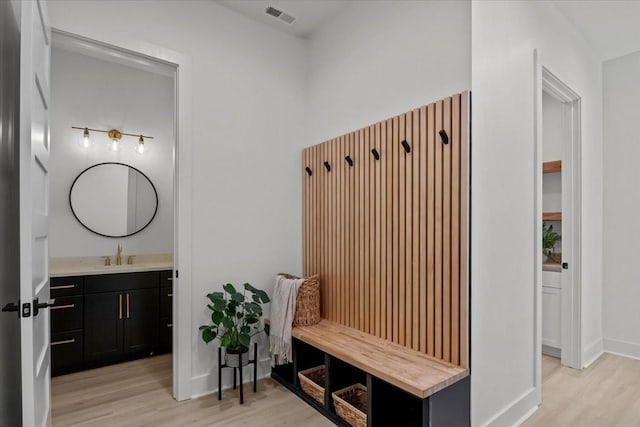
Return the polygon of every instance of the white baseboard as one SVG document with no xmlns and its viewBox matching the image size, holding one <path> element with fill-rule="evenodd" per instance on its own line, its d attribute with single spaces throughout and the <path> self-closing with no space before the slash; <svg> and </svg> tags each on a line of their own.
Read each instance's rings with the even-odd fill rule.
<svg viewBox="0 0 640 427">
<path fill-rule="evenodd" d="M 535 388 L 531 388 L 524 393 L 505 408 L 482 425 L 484 427 L 508 427 L 517 426 L 521 424 L 535 412 L 540 404 L 538 394 Z"/>
<path fill-rule="evenodd" d="M 603 344 L 603 339 L 599 338 L 585 348 L 582 359 L 583 361 L 583 368 L 587 368 L 593 363 L 604 353 Z"/>
<path fill-rule="evenodd" d="M 217 369 L 211 372 L 191 378 L 191 385 L 192 399 L 215 393 L 218 391 Z M 271 359 L 262 359 L 258 361 L 257 376 L 258 380 L 269 377 L 271 373 Z M 222 390 L 230 389 L 233 385 L 232 369 L 223 369 L 223 377 Z M 242 373 L 247 375 L 243 379 L 244 384 L 251 383 L 253 379 L 252 374 L 253 365 L 249 365 Z"/>
<path fill-rule="evenodd" d="M 640 344 L 605 338 L 603 347 L 605 352 L 623 356 L 636 359 L 640 359 Z"/>
</svg>

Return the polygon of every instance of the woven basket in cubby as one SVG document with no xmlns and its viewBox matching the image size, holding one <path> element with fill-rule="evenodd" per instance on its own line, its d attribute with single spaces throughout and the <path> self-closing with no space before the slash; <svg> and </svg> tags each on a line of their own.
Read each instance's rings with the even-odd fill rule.
<svg viewBox="0 0 640 427">
<path fill-rule="evenodd" d="M 318 366 L 298 372 L 298 376 L 301 387 L 303 391 L 315 400 L 322 405 L 324 405 L 325 386 L 324 388 L 326 371 L 324 365 Z"/>
<path fill-rule="evenodd" d="M 361 384 L 355 384 L 332 393 L 335 410 L 338 415 L 353 427 L 367 427 L 367 388 Z"/>
</svg>

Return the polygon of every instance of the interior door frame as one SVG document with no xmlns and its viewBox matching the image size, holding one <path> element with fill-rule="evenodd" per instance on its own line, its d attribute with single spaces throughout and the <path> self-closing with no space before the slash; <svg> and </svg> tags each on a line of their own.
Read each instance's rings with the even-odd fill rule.
<svg viewBox="0 0 640 427">
<path fill-rule="evenodd" d="M 54 27 L 52 32 L 130 55 L 171 65 L 175 68 L 175 98 L 174 127 L 175 137 L 173 174 L 174 172 L 174 257 L 173 288 L 173 397 L 179 401 L 190 399 L 192 395 L 191 385 L 192 373 L 192 315 L 191 311 L 192 291 L 191 223 L 192 197 L 191 189 L 192 139 L 191 101 L 192 97 L 192 62 L 191 57 L 183 53 L 140 40 L 121 37 L 116 33 L 107 40 L 97 40 L 81 35 L 68 32 Z"/>
<path fill-rule="evenodd" d="M 563 234 L 568 234 L 569 245 L 563 244 L 562 263 L 568 263 L 569 269 L 562 269 L 561 311 L 561 364 L 572 368 L 579 369 L 583 368 L 582 347 L 581 297 L 582 293 L 581 278 L 581 103 L 581 97 L 543 65 L 537 49 L 535 53 L 536 127 L 534 164 L 535 182 L 535 269 L 535 294 L 536 308 L 535 312 L 536 342 L 534 347 L 535 373 L 536 389 L 541 390 L 542 352 L 541 334 L 542 326 L 542 210 L 542 187 L 543 117 L 542 113 L 543 93 L 547 93 L 564 104 L 563 112 L 568 143 L 564 148 L 564 157 L 562 166 L 563 182 L 571 181 L 571 190 L 568 195 L 563 185 Z"/>
</svg>

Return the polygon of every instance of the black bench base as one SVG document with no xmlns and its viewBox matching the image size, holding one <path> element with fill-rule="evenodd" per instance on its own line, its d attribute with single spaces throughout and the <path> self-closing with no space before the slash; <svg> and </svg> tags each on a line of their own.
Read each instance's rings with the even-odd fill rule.
<svg viewBox="0 0 640 427">
<path fill-rule="evenodd" d="M 470 426 L 470 376 L 463 379 L 440 391 L 424 399 L 418 398 L 372 375 L 350 365 L 303 342 L 294 338 L 293 343 L 293 363 L 272 368 L 271 377 L 280 383 L 338 426 L 350 426 L 335 413 L 331 395 L 335 391 L 355 383 L 366 384 L 368 396 L 367 423 L 368 427 L 404 426 L 411 427 L 461 427 Z M 306 394 L 299 386 L 298 371 L 325 364 L 325 401 L 323 406 Z"/>
</svg>

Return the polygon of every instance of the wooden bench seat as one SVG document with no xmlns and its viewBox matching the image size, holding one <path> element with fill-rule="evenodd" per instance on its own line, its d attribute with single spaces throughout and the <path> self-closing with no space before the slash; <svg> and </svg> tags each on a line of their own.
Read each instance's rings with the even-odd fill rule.
<svg viewBox="0 0 640 427">
<path fill-rule="evenodd" d="M 314 347 L 422 399 L 426 398 L 469 375 L 468 369 L 453 365 L 421 353 L 343 325 L 324 319 L 314 326 L 294 327 L 292 331 L 293 337 Z"/>
</svg>

